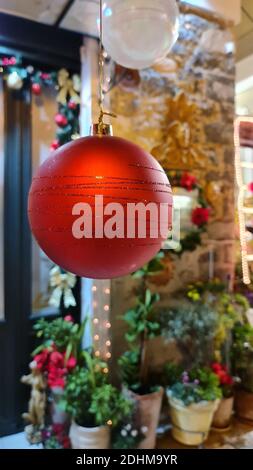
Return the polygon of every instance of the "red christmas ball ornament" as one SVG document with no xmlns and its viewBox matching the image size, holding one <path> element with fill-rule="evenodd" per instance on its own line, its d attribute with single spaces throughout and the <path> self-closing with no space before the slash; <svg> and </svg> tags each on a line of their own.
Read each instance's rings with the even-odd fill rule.
<svg viewBox="0 0 253 470">
<path fill-rule="evenodd" d="M 70 100 L 68 103 L 68 108 L 72 110 L 75 110 L 77 107 L 77 103 L 74 101 Z"/>
<path fill-rule="evenodd" d="M 151 259 L 160 250 L 162 243 L 167 237 L 172 218 L 172 194 L 170 184 L 164 171 L 158 162 L 149 154 L 134 144 L 121 138 L 109 136 L 97 135 L 78 139 L 59 148 L 41 166 L 33 179 L 29 194 L 28 213 L 31 229 L 39 245 L 49 258 L 64 269 L 80 276 L 96 279 L 108 279 L 125 275 L 135 271 Z"/>
<path fill-rule="evenodd" d="M 65 115 L 61 114 L 62 113 L 57 113 L 55 116 L 55 121 L 57 125 L 61 127 L 65 127 L 68 123 L 68 121 Z"/>
<path fill-rule="evenodd" d="M 41 94 L 41 85 L 38 83 L 33 83 L 32 86 L 32 92 L 34 95 L 38 95 L 37 96 Z"/>
</svg>

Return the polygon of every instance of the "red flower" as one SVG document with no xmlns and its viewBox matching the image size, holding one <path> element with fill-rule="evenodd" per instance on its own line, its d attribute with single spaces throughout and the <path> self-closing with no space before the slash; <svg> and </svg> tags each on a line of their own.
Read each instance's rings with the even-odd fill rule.
<svg viewBox="0 0 253 470">
<path fill-rule="evenodd" d="M 212 369 L 218 377 L 219 379 L 220 385 L 233 385 L 234 381 L 232 376 L 228 374 L 227 369 L 227 367 L 218 363 L 213 363 L 211 367 L 212 367 Z"/>
<path fill-rule="evenodd" d="M 38 370 L 42 370 L 45 371 L 48 365 L 49 353 L 50 352 L 46 349 L 39 354 L 38 354 L 34 357 L 34 361 L 36 361 Z"/>
<path fill-rule="evenodd" d="M 51 353 L 50 359 L 50 363 L 54 365 L 54 366 L 59 368 L 63 367 L 64 363 L 64 358 L 63 354 L 57 351 L 55 351 Z"/>
<path fill-rule="evenodd" d="M 74 321 L 72 316 L 70 315 L 66 315 L 64 318 L 65 321 L 69 322 L 73 322 Z"/>
<path fill-rule="evenodd" d="M 48 377 L 48 386 L 51 388 L 58 387 L 63 389 L 65 385 L 65 381 L 63 377 Z"/>
<path fill-rule="evenodd" d="M 75 357 L 71 356 L 67 361 L 66 366 L 68 370 L 72 370 L 74 367 L 75 369 L 75 367 L 77 363 L 77 361 Z"/>
<path fill-rule="evenodd" d="M 62 113 L 57 113 L 55 116 L 55 121 L 57 125 L 61 127 L 65 127 L 68 123 L 68 121 L 65 115 L 61 114 Z"/>
<path fill-rule="evenodd" d="M 250 182 L 248 185 L 248 190 L 253 193 L 253 182 Z"/>
<path fill-rule="evenodd" d="M 197 180 L 195 176 L 188 173 L 184 173 L 181 177 L 180 183 L 181 187 L 182 187 L 190 191 L 196 186 L 196 182 Z"/>
<path fill-rule="evenodd" d="M 207 208 L 202 207 L 198 207 L 194 209 L 193 209 L 191 217 L 192 223 L 200 227 L 204 225 L 208 222 L 209 216 L 209 209 Z"/>
<path fill-rule="evenodd" d="M 32 92 L 34 95 L 38 95 L 37 96 L 41 94 L 41 85 L 38 83 L 33 83 L 32 86 Z"/>
<path fill-rule="evenodd" d="M 219 363 L 213 363 L 211 367 L 212 367 L 212 370 L 216 373 L 222 370 L 222 365 Z"/>
<path fill-rule="evenodd" d="M 55 150 L 59 148 L 60 146 L 60 144 L 58 140 L 56 138 L 51 144 L 51 150 Z"/>
<path fill-rule="evenodd" d="M 62 439 L 62 444 L 64 448 L 65 449 L 69 449 L 71 447 L 70 440 L 68 436 L 64 436 Z"/>
<path fill-rule="evenodd" d="M 58 423 L 54 423 L 52 426 L 53 433 L 58 434 L 64 433 L 64 424 Z"/>
</svg>

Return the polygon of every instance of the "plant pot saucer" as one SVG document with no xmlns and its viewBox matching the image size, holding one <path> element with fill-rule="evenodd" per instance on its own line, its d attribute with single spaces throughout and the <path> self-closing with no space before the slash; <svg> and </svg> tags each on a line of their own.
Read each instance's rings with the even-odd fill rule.
<svg viewBox="0 0 253 470">
<path fill-rule="evenodd" d="M 241 422 L 250 426 L 252 426 L 253 424 L 253 419 L 244 418 L 242 417 L 237 414 L 236 415 L 236 419 Z"/>
<path fill-rule="evenodd" d="M 211 431 L 218 433 L 222 433 L 230 431 L 232 426 L 231 425 L 230 423 L 228 426 L 221 428 L 222 427 L 217 427 L 213 426 L 211 427 Z"/>
</svg>

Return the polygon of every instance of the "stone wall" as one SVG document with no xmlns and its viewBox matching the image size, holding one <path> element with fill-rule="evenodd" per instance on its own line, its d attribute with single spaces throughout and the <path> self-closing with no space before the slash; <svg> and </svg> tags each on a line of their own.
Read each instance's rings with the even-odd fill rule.
<svg viewBox="0 0 253 470">
<path fill-rule="evenodd" d="M 110 93 L 111 110 L 117 114 L 114 125 L 114 133 L 136 143 L 154 155 L 167 170 L 186 170 L 196 175 L 204 189 L 206 198 L 212 209 L 207 231 L 203 236 L 201 245 L 194 252 L 186 252 L 179 258 L 170 253 L 166 253 L 166 269 L 157 282 L 149 287 L 161 293 L 161 303 L 166 304 L 175 290 L 192 281 L 208 278 L 210 248 L 214 251 L 214 275 L 223 279 L 233 276 L 234 265 L 233 252 L 234 228 L 234 156 L 233 137 L 235 64 L 233 50 L 233 38 L 230 32 L 217 24 L 193 15 L 181 15 L 180 37 L 169 57 L 160 64 L 148 70 L 129 72 Z M 134 301 L 134 281 L 129 277 L 112 281 L 112 356 L 115 361 L 124 348 L 123 336 L 124 326 L 118 318 Z M 154 363 L 157 364 L 172 353 L 158 348 L 155 341 L 155 356 Z M 119 67 L 118 73 L 122 78 L 122 71 Z"/>
</svg>

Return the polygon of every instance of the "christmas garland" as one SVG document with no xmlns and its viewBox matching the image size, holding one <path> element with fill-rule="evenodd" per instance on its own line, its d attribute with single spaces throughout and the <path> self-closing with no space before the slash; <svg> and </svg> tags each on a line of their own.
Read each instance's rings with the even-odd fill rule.
<svg viewBox="0 0 253 470">
<path fill-rule="evenodd" d="M 80 95 L 81 85 L 80 76 L 76 74 L 72 75 L 65 69 L 47 72 L 35 69 L 32 65 L 24 66 L 20 57 L 8 57 L 0 56 L 0 70 L 8 88 L 14 90 L 18 91 L 22 89 L 24 85 L 30 86 L 32 94 L 38 97 L 42 94 L 44 88 L 54 88 L 57 92 L 56 100 L 58 104 L 58 109 L 55 115 L 54 119 L 57 126 L 55 138 L 51 144 L 51 150 L 55 150 L 64 144 L 80 137 L 79 131 Z M 51 270 L 49 284 L 53 289 L 49 303 L 59 308 L 63 297 L 65 308 L 77 305 L 72 294 L 72 289 L 76 283 L 76 276 L 66 272 L 55 265 Z"/>
<path fill-rule="evenodd" d="M 179 255 L 186 251 L 194 251 L 201 243 L 201 234 L 206 231 L 206 229 L 210 214 L 210 209 L 205 198 L 203 188 L 199 184 L 196 177 L 190 173 L 186 172 L 176 171 L 168 171 L 167 174 L 173 188 L 174 187 L 179 187 L 184 189 L 190 192 L 196 189 L 198 190 L 197 205 L 192 211 L 191 216 L 191 221 L 194 225 L 196 227 L 184 236 L 180 241 L 180 245 L 179 249 L 174 252 Z"/>
</svg>

